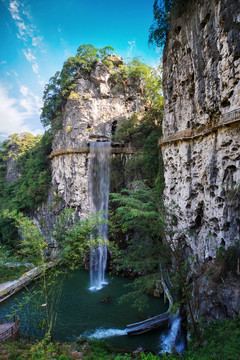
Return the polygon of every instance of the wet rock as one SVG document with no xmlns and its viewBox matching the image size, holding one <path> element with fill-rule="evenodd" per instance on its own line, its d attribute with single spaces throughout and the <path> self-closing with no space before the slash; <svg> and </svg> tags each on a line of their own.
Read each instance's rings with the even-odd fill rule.
<svg viewBox="0 0 240 360">
<path fill-rule="evenodd" d="M 143 346 L 139 346 L 134 352 L 133 350 L 133 354 L 136 355 L 136 356 L 141 354 L 141 353 L 146 351 L 146 350 Z"/>
<path fill-rule="evenodd" d="M 107 303 L 111 302 L 111 297 L 109 296 L 104 298 L 103 298 L 99 301 L 103 303 Z"/>
</svg>

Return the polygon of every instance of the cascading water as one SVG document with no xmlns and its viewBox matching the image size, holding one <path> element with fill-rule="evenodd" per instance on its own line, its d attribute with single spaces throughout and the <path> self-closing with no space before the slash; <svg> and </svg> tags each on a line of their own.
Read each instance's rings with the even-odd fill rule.
<svg viewBox="0 0 240 360">
<path fill-rule="evenodd" d="M 161 337 L 161 345 L 162 349 L 161 353 L 166 352 L 166 353 L 177 352 L 181 354 L 185 349 L 185 344 L 183 335 L 181 329 L 181 317 L 177 314 L 175 317 L 171 318 L 171 327 L 167 334 L 163 334 Z"/>
<path fill-rule="evenodd" d="M 108 218 L 108 205 L 110 185 L 110 142 L 90 142 L 90 175 L 89 179 L 90 199 L 90 212 L 95 214 L 99 213 L 103 220 Z M 105 272 L 107 260 L 107 248 L 108 226 L 105 220 L 103 224 L 99 225 L 97 237 L 102 240 L 98 243 L 98 247 L 94 246 L 94 234 L 90 239 L 92 246 L 90 253 L 90 290 L 95 291 L 99 290 L 107 283 L 105 279 Z"/>
</svg>

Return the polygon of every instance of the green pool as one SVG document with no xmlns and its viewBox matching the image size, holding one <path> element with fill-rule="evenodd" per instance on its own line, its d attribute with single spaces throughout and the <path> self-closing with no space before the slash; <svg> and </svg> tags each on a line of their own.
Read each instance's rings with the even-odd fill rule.
<svg viewBox="0 0 240 360">
<path fill-rule="evenodd" d="M 153 298 L 149 298 L 149 305 L 142 315 L 136 310 L 132 308 L 130 303 L 119 304 L 118 300 L 120 296 L 129 292 L 129 287 L 125 286 L 132 281 L 107 274 L 108 285 L 96 292 L 89 291 L 89 273 L 84 270 L 80 270 L 74 272 L 64 280 L 62 291 L 59 301 L 57 319 L 53 329 L 53 338 L 62 341 L 71 341 L 82 335 L 87 337 L 91 336 L 95 338 L 103 338 L 111 345 L 115 348 L 124 349 L 135 349 L 141 345 L 145 347 L 147 350 L 156 352 L 160 350 L 160 337 L 163 331 L 167 331 L 167 327 L 163 327 L 149 333 L 132 337 L 125 335 L 125 328 L 127 324 L 143 320 L 145 316 L 156 315 L 167 310 L 167 305 L 163 303 L 163 299 Z M 33 298 L 26 304 L 23 300 L 26 295 L 31 296 L 33 291 L 38 289 L 39 285 L 36 281 L 36 283 L 21 291 L 1 304 L 0 309 L 1 316 L 8 314 L 14 309 L 18 309 L 17 313 L 20 319 L 21 328 L 21 332 L 29 335 L 38 336 L 42 336 L 43 332 L 40 328 L 40 324 L 43 318 L 44 306 L 41 306 L 43 301 L 40 297 Z M 108 300 L 103 303 L 103 299 Z"/>
</svg>

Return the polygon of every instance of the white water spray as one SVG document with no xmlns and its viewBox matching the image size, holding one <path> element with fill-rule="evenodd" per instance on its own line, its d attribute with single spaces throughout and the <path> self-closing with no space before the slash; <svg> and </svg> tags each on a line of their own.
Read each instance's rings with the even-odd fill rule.
<svg viewBox="0 0 240 360">
<path fill-rule="evenodd" d="M 110 328 L 111 329 L 98 328 L 100 329 L 96 329 L 93 333 L 87 335 L 88 338 L 98 339 L 102 339 L 117 336 L 122 336 L 127 335 L 127 330 L 116 329 Z"/>
<path fill-rule="evenodd" d="M 108 213 L 108 205 L 110 185 L 110 142 L 92 142 L 90 145 L 90 175 L 89 179 L 90 197 L 90 213 L 100 213 L 100 215 L 103 219 L 107 219 Z M 99 227 L 97 237 L 102 240 L 98 243 L 98 247 L 94 246 L 93 234 L 91 240 L 93 245 L 90 252 L 90 290 L 95 291 L 100 290 L 107 282 L 105 279 L 105 272 L 107 260 L 107 248 L 108 226 L 105 220 Z"/>
<path fill-rule="evenodd" d="M 176 315 L 175 317 L 171 319 L 171 327 L 167 334 L 161 336 L 161 349 L 162 347 L 161 353 L 166 352 L 166 353 L 177 352 L 181 354 L 185 349 L 185 345 L 183 336 L 181 330 L 181 319 L 179 315 Z"/>
</svg>

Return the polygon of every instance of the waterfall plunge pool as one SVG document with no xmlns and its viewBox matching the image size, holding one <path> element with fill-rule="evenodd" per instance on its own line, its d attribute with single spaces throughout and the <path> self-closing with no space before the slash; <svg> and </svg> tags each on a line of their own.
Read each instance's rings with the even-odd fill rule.
<svg viewBox="0 0 240 360">
<path fill-rule="evenodd" d="M 162 333 L 167 331 L 167 326 L 161 327 L 152 332 L 136 336 L 127 336 L 124 331 L 127 324 L 144 320 L 141 313 L 131 307 L 131 302 L 119 304 L 118 300 L 122 294 L 126 294 L 131 290 L 124 285 L 131 283 L 131 280 L 107 274 L 106 278 L 108 285 L 96 292 L 89 291 L 89 273 L 84 270 L 79 270 L 74 272 L 64 280 L 62 291 L 59 301 L 58 310 L 58 316 L 52 332 L 54 340 L 67 341 L 74 341 L 80 336 L 105 339 L 113 348 L 134 350 L 140 346 L 144 346 L 148 351 L 157 352 L 161 351 L 160 338 Z M 17 314 L 20 319 L 20 323 L 21 333 L 41 337 L 43 334 L 38 324 L 43 320 L 44 307 L 42 305 L 43 300 L 38 296 L 36 300 L 31 300 L 28 304 L 24 304 L 23 298 L 39 288 L 39 281 L 28 287 L 26 290 L 22 290 L 12 297 L 0 304 L 0 317 L 11 313 L 12 309 L 17 309 Z M 145 309 L 143 315 L 156 315 L 161 313 L 167 311 L 168 305 L 163 303 L 163 299 L 155 298 L 149 298 L 149 304 L 147 309 Z M 22 308 L 18 310 L 19 303 L 23 303 Z"/>
</svg>

